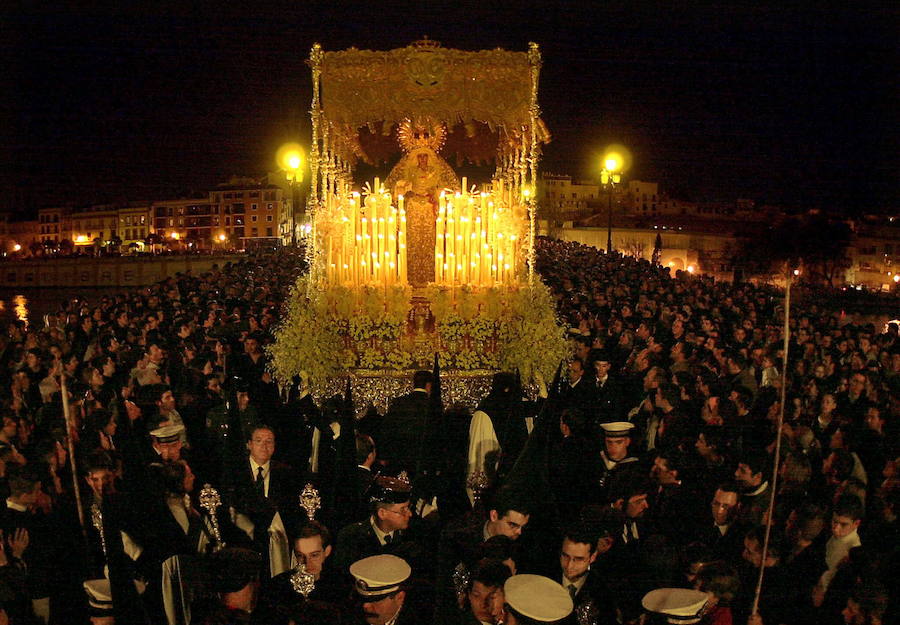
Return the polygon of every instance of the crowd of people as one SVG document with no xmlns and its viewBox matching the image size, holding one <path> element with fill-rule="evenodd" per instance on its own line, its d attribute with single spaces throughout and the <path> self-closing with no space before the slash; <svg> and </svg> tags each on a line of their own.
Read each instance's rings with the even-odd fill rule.
<svg viewBox="0 0 900 625">
<path fill-rule="evenodd" d="M 570 242 L 539 239 L 536 268 L 555 296 L 573 353 L 545 394 L 525 400 L 515 374 L 499 373 L 479 406 L 440 406 L 440 376 L 416 371 L 408 394 L 394 399 L 383 416 L 372 407 L 356 412 L 344 395 L 315 401 L 303 373 L 281 385 L 269 372 L 267 351 L 290 287 L 305 268 L 302 254 L 283 251 L 93 301 L 67 300 L 41 323 L 12 322 L 0 342 L 0 486 L 7 503 L 0 516 L 0 623 L 298 623 L 570 623 L 608 625 L 662 621 L 736 624 L 889 623 L 897 616 L 900 341 L 897 328 L 851 324 L 818 302 L 801 302 L 791 313 L 787 371 L 784 367 L 783 294 L 773 287 L 717 282 Z"/>
</svg>

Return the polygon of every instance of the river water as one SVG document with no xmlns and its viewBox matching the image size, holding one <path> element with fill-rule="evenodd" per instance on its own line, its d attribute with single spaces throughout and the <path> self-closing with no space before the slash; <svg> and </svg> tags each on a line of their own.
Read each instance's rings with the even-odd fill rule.
<svg viewBox="0 0 900 625">
<path fill-rule="evenodd" d="M 29 325 L 43 325 L 43 316 L 59 311 L 63 301 L 68 301 L 75 297 L 86 299 L 90 302 L 98 302 L 103 296 L 123 292 L 128 289 L 122 287 L 104 288 L 80 288 L 34 288 L 0 289 L 0 321 L 4 324 L 16 319 L 25 321 Z"/>
</svg>

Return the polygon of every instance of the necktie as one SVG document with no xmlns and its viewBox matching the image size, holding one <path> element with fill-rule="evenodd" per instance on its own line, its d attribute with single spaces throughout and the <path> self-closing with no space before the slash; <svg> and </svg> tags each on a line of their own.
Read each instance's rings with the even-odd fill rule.
<svg viewBox="0 0 900 625">
<path fill-rule="evenodd" d="M 255 482 L 255 486 L 257 491 L 261 496 L 265 496 L 265 491 L 264 474 L 263 476 L 264 469 L 260 466 L 257 470 L 257 474 Z"/>
<path fill-rule="evenodd" d="M 385 545 L 389 545 L 391 544 L 393 540 L 393 536 L 390 534 L 384 535 L 384 539 Z"/>
<path fill-rule="evenodd" d="M 577 593 L 577 589 L 575 585 L 573 584 L 569 584 L 567 588 L 568 591 L 573 601 L 574 601 L 575 598 Z"/>
</svg>

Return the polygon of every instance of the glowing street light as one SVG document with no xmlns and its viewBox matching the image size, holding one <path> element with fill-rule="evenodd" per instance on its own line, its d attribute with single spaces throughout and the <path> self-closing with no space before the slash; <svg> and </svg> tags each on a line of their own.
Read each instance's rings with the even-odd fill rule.
<svg viewBox="0 0 900 625">
<path fill-rule="evenodd" d="M 21 244 L 15 243 L 12 248 L 14 252 L 19 252 L 22 248 Z"/>
<path fill-rule="evenodd" d="M 630 165 L 630 154 L 624 146 L 618 145 L 612 145 L 607 147 L 601 160 L 600 183 L 608 190 L 608 214 L 607 253 L 612 252 L 612 199 L 616 184 L 620 184 L 622 173 L 627 170 Z"/>
<path fill-rule="evenodd" d="M 286 143 L 280 147 L 276 154 L 276 161 L 278 165 L 285 173 L 291 188 L 291 237 L 292 245 L 296 247 L 296 212 L 299 202 L 299 186 L 302 182 L 305 168 L 305 160 L 303 148 L 297 143 Z"/>
</svg>

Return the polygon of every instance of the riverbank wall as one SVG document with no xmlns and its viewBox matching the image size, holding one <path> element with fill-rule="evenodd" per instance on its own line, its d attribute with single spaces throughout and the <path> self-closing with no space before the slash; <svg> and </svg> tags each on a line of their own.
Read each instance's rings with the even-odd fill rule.
<svg viewBox="0 0 900 625">
<path fill-rule="evenodd" d="M 179 273 L 191 272 L 197 274 L 211 270 L 215 264 L 221 267 L 227 263 L 246 259 L 244 255 L 219 254 L 215 255 L 166 255 L 138 257 L 86 258 L 60 258 L 18 261 L 0 263 L 0 289 L 69 287 L 101 288 L 114 287 L 135 287 L 149 285 Z"/>
</svg>

